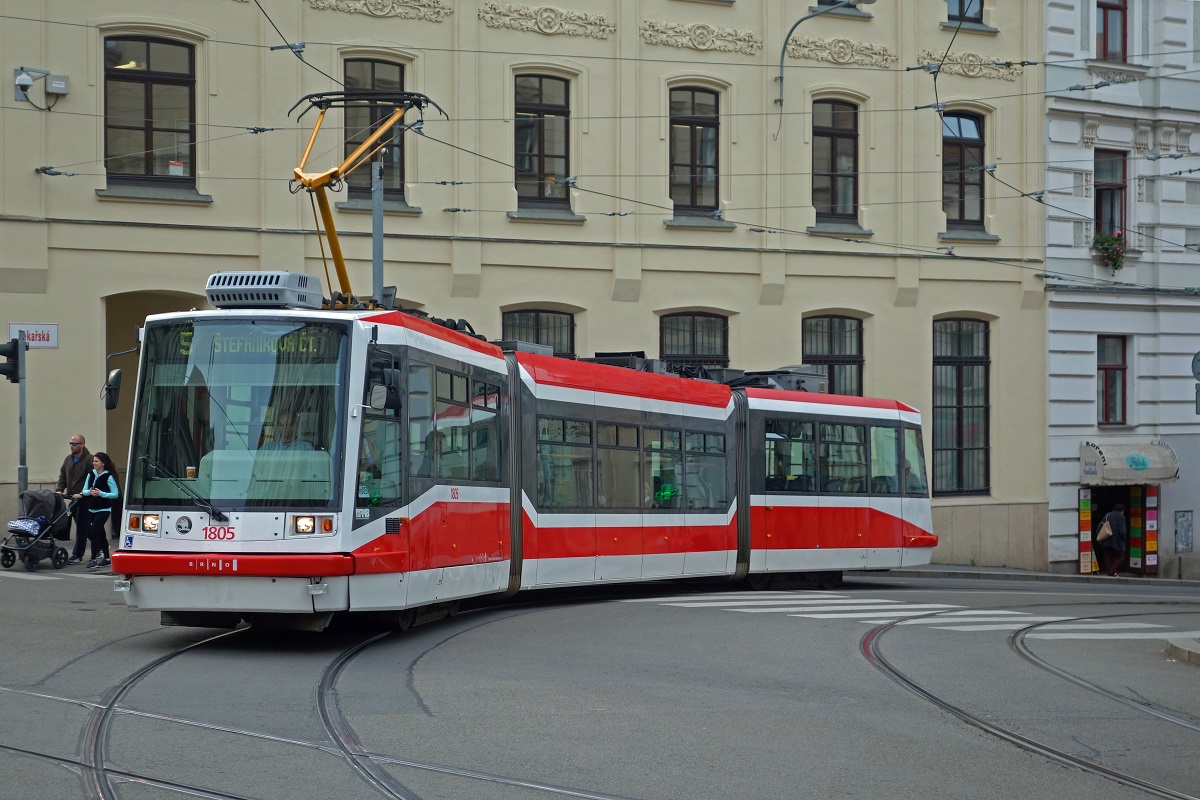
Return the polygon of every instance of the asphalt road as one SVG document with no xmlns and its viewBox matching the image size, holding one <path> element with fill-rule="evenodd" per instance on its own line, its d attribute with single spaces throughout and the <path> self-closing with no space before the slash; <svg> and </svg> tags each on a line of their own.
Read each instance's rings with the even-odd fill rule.
<svg viewBox="0 0 1200 800">
<path fill-rule="evenodd" d="M 348 624 L 320 635 L 160 628 L 156 614 L 126 610 L 111 581 L 76 567 L 28 575 L 0 570 L 4 670 L 0 682 L 0 798 L 408 798 L 412 800 L 618 798 L 1053 798 L 1061 800 L 1145 797 L 1144 780 L 1184 798 L 1200 793 L 1200 670 L 1165 653 L 1167 639 L 1200 630 L 1200 589 L 911 577 L 864 577 L 833 591 L 755 592 L 728 586 L 657 586 L 587 594 L 534 595 L 393 634 Z"/>
</svg>

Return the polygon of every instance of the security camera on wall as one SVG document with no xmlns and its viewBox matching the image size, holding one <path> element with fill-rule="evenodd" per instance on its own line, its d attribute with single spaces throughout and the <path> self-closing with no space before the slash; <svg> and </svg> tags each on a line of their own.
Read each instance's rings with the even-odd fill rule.
<svg viewBox="0 0 1200 800">
<path fill-rule="evenodd" d="M 27 72 L 19 72 L 15 78 L 15 85 L 17 90 L 22 94 L 27 94 L 28 90 L 32 87 L 34 80 Z"/>
</svg>

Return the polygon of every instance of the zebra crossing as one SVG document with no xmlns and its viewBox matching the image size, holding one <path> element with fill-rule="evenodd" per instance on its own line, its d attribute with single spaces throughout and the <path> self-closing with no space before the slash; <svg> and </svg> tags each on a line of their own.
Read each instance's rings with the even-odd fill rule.
<svg viewBox="0 0 1200 800">
<path fill-rule="evenodd" d="M 1041 623 L 1054 623 L 1029 632 L 1026 638 L 1039 639 L 1163 639 L 1200 636 L 1200 632 L 1178 630 L 1169 625 L 1130 621 L 1118 621 L 1038 614 L 1002 609 L 971 609 L 961 605 L 854 596 L 829 591 L 762 591 L 629 599 L 621 601 L 627 603 L 652 604 L 685 609 L 711 609 L 744 614 L 778 614 L 796 618 L 819 620 L 851 620 L 874 625 L 894 622 L 898 626 L 924 626 L 932 629 L 959 632 L 1012 631 Z"/>
<path fill-rule="evenodd" d="M 23 581 L 37 581 L 58 580 L 76 578 L 82 579 L 113 578 L 113 573 L 108 571 L 86 572 L 60 571 L 43 571 L 32 572 L 26 571 L 22 565 L 18 565 L 11 570 L 0 570 L 0 581 L 11 579 Z"/>
</svg>

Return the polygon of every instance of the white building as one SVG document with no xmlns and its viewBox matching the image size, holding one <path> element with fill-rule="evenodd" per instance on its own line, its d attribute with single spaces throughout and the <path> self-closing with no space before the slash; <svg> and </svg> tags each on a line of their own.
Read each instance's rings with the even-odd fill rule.
<svg viewBox="0 0 1200 800">
<path fill-rule="evenodd" d="M 1200 347 L 1200 229 L 1200 161 L 1192 131 L 1200 128 L 1200 28 L 1197 3 L 1168 0 L 1062 0 L 1046 4 L 1046 185 L 1016 188 L 1023 192 L 1042 191 L 1047 216 L 1047 393 L 1049 504 L 1049 560 L 1053 570 L 1090 570 L 1090 533 L 1116 502 L 1125 504 L 1132 531 L 1126 568 L 1135 573 L 1193 576 L 1200 573 L 1200 556 L 1194 555 L 1192 525 L 1200 488 L 1200 417 L 1191 360 Z M 1096 235 L 1120 232 L 1127 252 L 1119 269 L 1108 263 Z"/>
</svg>

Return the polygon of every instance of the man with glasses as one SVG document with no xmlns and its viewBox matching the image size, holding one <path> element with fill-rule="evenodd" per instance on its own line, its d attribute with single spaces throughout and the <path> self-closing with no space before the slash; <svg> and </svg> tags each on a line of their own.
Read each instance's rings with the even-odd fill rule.
<svg viewBox="0 0 1200 800">
<path fill-rule="evenodd" d="M 68 445 L 70 450 L 61 467 L 56 490 L 69 504 L 71 496 L 81 493 L 86 478 L 92 468 L 92 455 L 86 448 L 84 435 L 76 434 L 69 437 Z M 67 563 L 80 564 L 87 545 L 88 537 L 89 516 L 82 507 L 75 509 L 72 513 L 75 525 L 76 537 L 72 555 Z"/>
</svg>

